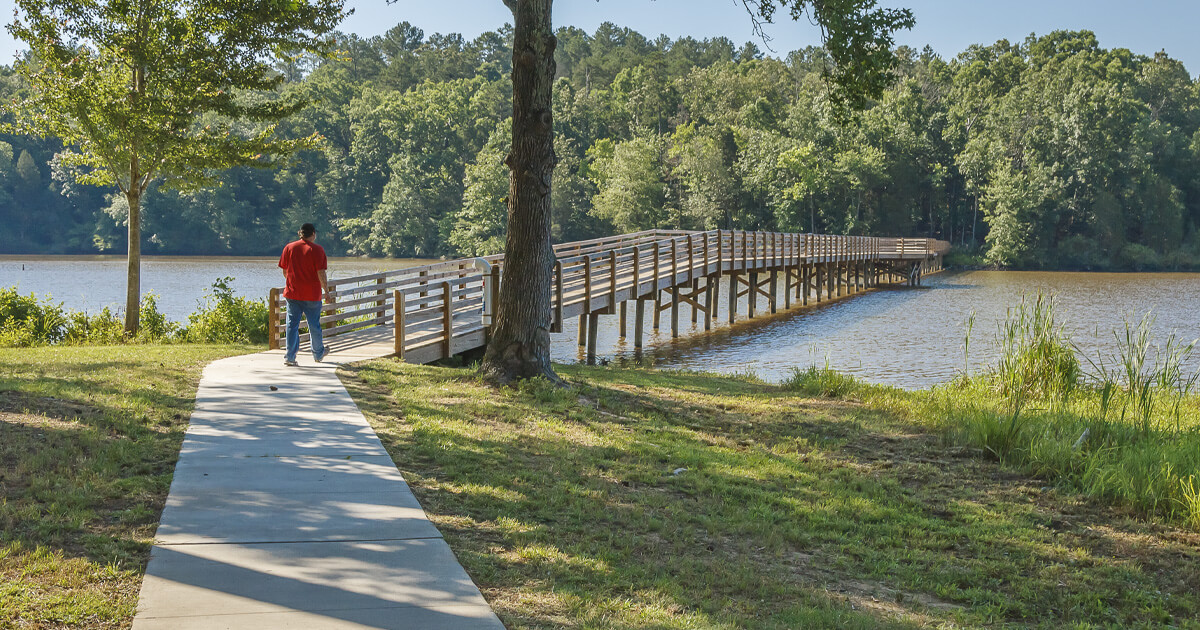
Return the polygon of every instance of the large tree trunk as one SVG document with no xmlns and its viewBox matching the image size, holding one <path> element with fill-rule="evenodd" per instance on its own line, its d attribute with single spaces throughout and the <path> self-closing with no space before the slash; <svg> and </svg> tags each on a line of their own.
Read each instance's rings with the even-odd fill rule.
<svg viewBox="0 0 1200 630">
<path fill-rule="evenodd" d="M 555 257 L 551 243 L 551 179 L 556 160 L 553 149 L 552 88 L 555 71 L 554 52 L 556 44 L 551 21 L 552 0 L 505 0 L 515 17 L 513 57 L 513 146 L 506 160 L 510 170 L 509 210 L 503 279 L 496 311 L 495 327 L 482 366 L 485 376 L 498 383 L 540 376 L 558 381 L 550 363 L 551 294 Z"/>
<path fill-rule="evenodd" d="M 140 192 L 135 186 L 130 188 L 126 195 L 129 208 L 128 225 L 127 287 L 126 305 L 124 331 L 127 336 L 131 336 L 137 333 L 140 323 Z"/>
</svg>

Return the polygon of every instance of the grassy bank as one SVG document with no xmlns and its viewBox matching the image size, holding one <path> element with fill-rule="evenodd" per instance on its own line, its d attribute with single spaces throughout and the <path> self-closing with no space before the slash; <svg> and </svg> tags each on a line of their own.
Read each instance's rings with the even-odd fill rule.
<svg viewBox="0 0 1200 630">
<path fill-rule="evenodd" d="M 258 349 L 238 346 L 125 345 L 121 346 L 0 349 L 0 628 L 129 627 L 149 550 L 193 404 L 202 366 L 218 358 Z"/>
<path fill-rule="evenodd" d="M 922 401 L 890 390 L 873 390 L 827 375 L 795 382 L 796 391 L 746 380 L 630 369 L 559 368 L 574 386 L 565 391 L 538 384 L 500 393 L 483 386 L 471 374 L 381 360 L 344 369 L 342 376 L 427 510 L 509 628 L 892 628 L 1000 625 L 1098 627 L 1200 627 L 1200 536 L 1185 529 L 1140 519 L 1133 509 L 1114 509 L 997 462 L 915 414 Z M 834 400 L 811 396 L 806 387 L 854 399 Z"/>
</svg>

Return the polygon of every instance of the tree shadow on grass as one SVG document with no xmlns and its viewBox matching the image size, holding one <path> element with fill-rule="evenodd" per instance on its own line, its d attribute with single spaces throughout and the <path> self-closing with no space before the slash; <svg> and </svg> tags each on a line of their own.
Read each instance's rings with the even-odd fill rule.
<svg viewBox="0 0 1200 630">
<path fill-rule="evenodd" d="M 564 393 L 533 387 L 515 393 L 487 390 L 465 374 L 386 365 L 348 369 L 343 378 L 426 508 L 500 612 L 537 628 L 569 609 L 577 622 L 605 618 L 604 627 L 637 627 L 622 617 L 620 601 L 641 612 L 667 610 L 656 627 L 675 627 L 694 614 L 705 624 L 750 627 L 921 625 L 943 623 L 1042 622 L 1056 615 L 1106 624 L 1153 623 L 1194 617 L 1198 600 L 1178 578 L 1200 567 L 1195 557 L 1170 563 L 1169 575 L 1141 570 L 1130 556 L 1151 552 L 1158 543 L 1152 535 L 1114 559 L 1080 532 L 1066 534 L 1047 525 L 1056 506 L 1030 504 L 1035 481 L 1004 473 L 993 463 L 943 453 L 938 438 L 894 418 L 847 403 L 818 406 L 777 389 L 729 379 L 642 371 L 574 370 L 578 388 Z M 377 383 L 389 371 L 400 381 L 419 373 L 415 388 L 366 388 L 353 377 L 368 371 Z M 540 598 L 557 602 L 542 616 L 518 602 Z M 444 394 L 434 403 L 419 381 Z M 581 395 L 601 404 L 579 404 Z M 1140 526 L 1122 522 L 1113 531 Z"/>
</svg>

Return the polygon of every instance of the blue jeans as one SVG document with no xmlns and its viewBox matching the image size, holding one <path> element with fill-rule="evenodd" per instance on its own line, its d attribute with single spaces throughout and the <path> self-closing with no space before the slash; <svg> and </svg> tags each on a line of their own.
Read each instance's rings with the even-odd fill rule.
<svg viewBox="0 0 1200 630">
<path fill-rule="evenodd" d="M 299 348 L 299 331 L 301 316 L 307 319 L 311 342 L 311 347 L 314 358 L 320 357 L 324 352 L 322 332 L 319 321 L 322 309 L 322 304 L 321 300 L 313 301 L 296 300 L 288 298 L 287 303 L 286 348 L 285 360 L 294 362 Z"/>
</svg>

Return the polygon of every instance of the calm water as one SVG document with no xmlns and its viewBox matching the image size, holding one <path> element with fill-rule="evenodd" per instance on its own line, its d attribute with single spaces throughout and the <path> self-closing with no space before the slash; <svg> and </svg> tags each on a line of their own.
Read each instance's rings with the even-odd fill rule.
<svg viewBox="0 0 1200 630">
<path fill-rule="evenodd" d="M 1200 336 L 1200 274 L 1119 274 L 983 271 L 941 274 L 926 279 L 926 287 L 878 290 L 834 302 L 726 325 L 727 287 L 723 285 L 713 332 L 703 333 L 703 319 L 693 328 L 688 307 L 680 309 L 681 338 L 670 339 L 669 311 L 663 312 L 660 332 L 651 331 L 649 306 L 644 351 L 636 356 L 632 347 L 632 307 L 629 314 L 630 338 L 618 340 L 616 316 L 601 316 L 598 351 L 602 357 L 618 360 L 642 360 L 660 366 L 732 373 L 752 372 L 773 382 L 787 377 L 793 368 L 827 364 L 870 381 L 918 389 L 948 380 L 964 368 L 963 337 L 968 316 L 977 313 L 970 351 L 972 370 L 994 361 L 993 339 L 1007 307 L 1038 290 L 1058 296 L 1058 313 L 1082 353 L 1093 357 L 1114 352 L 1114 331 L 1152 311 L 1156 318 L 1154 332 L 1160 342 L 1173 331 L 1188 341 Z M 283 280 L 272 258 L 146 258 L 143 265 L 143 290 L 157 292 L 161 309 L 173 320 L 186 320 L 215 278 L 235 276 L 232 286 L 238 294 L 260 299 Z M 49 294 L 69 308 L 95 310 L 124 303 L 124 260 L 119 258 L 10 258 L 0 259 L 0 286 L 17 285 L 23 293 Z M 416 265 L 424 261 L 336 259 L 330 263 L 330 277 L 339 278 Z M 576 321 L 570 321 L 562 334 L 553 335 L 554 360 L 571 363 L 584 358 L 577 344 Z"/>
<path fill-rule="evenodd" d="M 1160 344 L 1173 331 L 1188 342 L 1200 336 L 1200 274 L 1121 274 L 980 271 L 942 274 L 926 278 L 924 287 L 884 289 L 833 302 L 726 325 L 726 288 L 723 284 L 718 328 L 704 334 L 702 321 L 693 329 L 688 308 L 681 308 L 681 338 L 671 341 L 668 312 L 663 313 L 662 330 L 647 337 L 641 359 L 659 366 L 731 373 L 751 372 L 770 381 L 784 380 L 794 368 L 826 364 L 869 381 L 921 389 L 947 380 L 964 369 L 963 340 L 969 316 L 976 312 L 969 357 L 973 370 L 996 360 L 993 341 L 1009 306 L 1017 303 L 1023 294 L 1052 293 L 1058 298 L 1058 315 L 1082 353 L 1093 358 L 1115 352 L 1114 330 L 1122 330 L 1127 318 L 1136 324 L 1146 311 L 1155 314 L 1154 335 Z M 616 317 L 601 317 L 598 354 L 618 360 L 639 358 L 632 350 L 632 336 L 624 342 L 617 339 Z M 576 342 L 576 322 L 570 322 L 566 334 L 556 337 L 554 356 L 559 361 L 579 360 L 582 356 Z M 1200 355 L 1190 367 L 1200 370 Z"/>
</svg>

